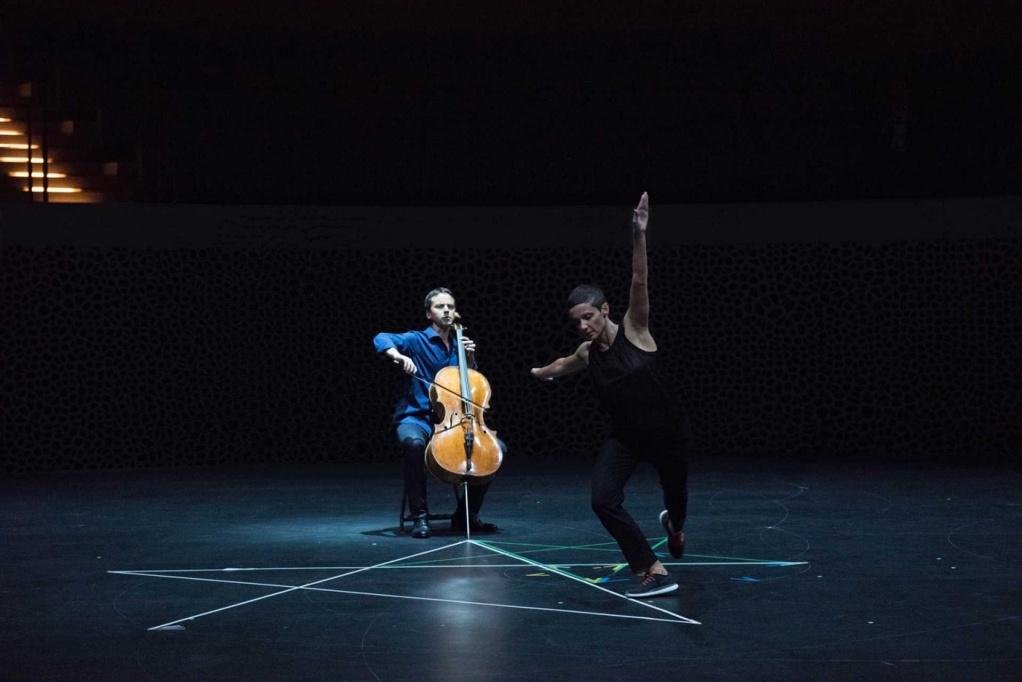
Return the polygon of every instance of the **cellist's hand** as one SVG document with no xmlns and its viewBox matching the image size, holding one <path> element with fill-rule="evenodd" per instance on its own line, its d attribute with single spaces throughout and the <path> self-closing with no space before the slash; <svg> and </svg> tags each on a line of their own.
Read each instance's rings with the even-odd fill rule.
<svg viewBox="0 0 1022 682">
<path fill-rule="evenodd" d="M 388 349 L 394 352 L 388 352 L 387 355 L 395 364 L 399 365 L 404 372 L 411 375 L 417 374 L 417 369 L 410 357 L 401 354 L 394 349 Z"/>
<path fill-rule="evenodd" d="M 476 345 L 474 341 L 466 336 L 462 335 L 462 340 L 465 351 L 470 353 L 476 351 Z"/>
</svg>

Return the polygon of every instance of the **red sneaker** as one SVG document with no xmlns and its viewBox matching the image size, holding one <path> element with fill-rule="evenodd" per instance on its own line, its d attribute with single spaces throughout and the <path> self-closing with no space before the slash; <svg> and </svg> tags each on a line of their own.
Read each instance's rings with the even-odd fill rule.
<svg viewBox="0 0 1022 682">
<path fill-rule="evenodd" d="M 667 535 L 668 542 L 668 546 L 671 556 L 675 558 L 682 558 L 684 554 L 685 544 L 685 535 L 683 531 L 674 531 L 667 510 L 663 510 L 660 514 L 659 519 Z"/>
</svg>

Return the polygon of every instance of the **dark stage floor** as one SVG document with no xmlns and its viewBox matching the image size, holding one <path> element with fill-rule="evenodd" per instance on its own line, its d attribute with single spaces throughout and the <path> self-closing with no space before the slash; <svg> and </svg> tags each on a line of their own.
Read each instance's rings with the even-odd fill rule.
<svg viewBox="0 0 1022 682">
<path fill-rule="evenodd" d="M 588 465 L 508 463 L 495 481 L 483 516 L 504 528 L 472 545 L 443 530 L 426 542 L 396 535 L 399 485 L 397 465 L 245 471 L 182 470 L 13 477 L 3 483 L 2 667 L 4 679 L 229 679 L 262 678 L 354 680 L 710 679 L 1017 679 L 1021 671 L 1022 478 L 1016 470 L 795 464 L 766 458 L 754 461 L 701 462 L 693 468 L 687 557 L 669 565 L 683 586 L 675 596 L 637 602 L 622 598 L 628 571 L 588 506 Z M 659 501 L 653 473 L 644 469 L 632 482 L 627 504 L 657 543 Z M 435 506 L 450 506 L 450 491 L 434 484 Z"/>
</svg>

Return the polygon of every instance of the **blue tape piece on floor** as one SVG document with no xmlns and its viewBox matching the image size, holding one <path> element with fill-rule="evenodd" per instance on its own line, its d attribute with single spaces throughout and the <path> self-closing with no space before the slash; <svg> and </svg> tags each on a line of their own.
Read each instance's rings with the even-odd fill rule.
<svg viewBox="0 0 1022 682">
<path fill-rule="evenodd" d="M 616 582 L 629 582 L 630 579 L 626 577 L 622 577 L 620 578 L 603 578 L 597 581 L 598 583 L 602 584 Z"/>
<path fill-rule="evenodd" d="M 760 582 L 760 580 L 756 578 L 749 576 L 743 576 L 737 578 L 733 577 L 730 579 L 734 581 L 749 582 Z"/>
</svg>

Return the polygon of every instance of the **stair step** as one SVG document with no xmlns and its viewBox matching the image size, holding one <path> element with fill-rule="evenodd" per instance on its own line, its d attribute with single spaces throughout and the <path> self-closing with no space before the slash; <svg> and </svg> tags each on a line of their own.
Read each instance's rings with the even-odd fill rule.
<svg viewBox="0 0 1022 682">
<path fill-rule="evenodd" d="M 48 198 L 48 203 L 90 203 L 123 202 L 131 200 L 131 192 L 124 190 L 113 190 L 90 189 L 74 193 L 49 193 Z M 10 187 L 0 183 L 0 201 L 7 203 L 28 203 L 29 199 L 26 192 L 21 189 Z M 43 196 L 42 192 L 35 192 L 32 198 L 33 203 L 43 203 Z"/>
<path fill-rule="evenodd" d="M 95 147 L 99 141 L 99 134 L 98 125 L 94 122 L 69 121 L 57 122 L 49 126 L 47 144 L 52 147 L 57 146 L 68 147 L 72 146 L 83 147 Z M 20 124 L 0 124 L 0 144 L 5 143 L 25 144 L 27 140 L 25 127 Z M 32 134 L 32 143 L 41 148 L 43 141 L 42 131 L 37 127 L 33 127 Z"/>
<path fill-rule="evenodd" d="M 112 191 L 122 189 L 125 184 L 122 178 L 96 175 L 80 176 L 71 175 L 63 178 L 50 178 L 49 183 L 50 188 L 74 187 L 86 191 Z M 8 177 L 6 178 L 7 184 L 11 184 L 23 191 L 28 185 L 27 178 L 21 177 Z M 42 188 L 42 178 L 33 178 L 33 187 Z"/>
<path fill-rule="evenodd" d="M 123 162 L 107 162 L 91 160 L 60 161 L 54 160 L 51 155 L 51 160 L 47 167 L 50 173 L 60 173 L 71 176 L 105 176 L 124 179 L 134 177 L 134 164 Z M 0 176 L 10 177 L 9 172 L 27 172 L 27 162 L 21 161 L 14 163 L 0 163 Z M 33 163 L 33 172 L 42 172 L 42 163 Z"/>
<path fill-rule="evenodd" d="M 106 203 L 112 201 L 131 201 L 131 192 L 119 191 L 84 191 L 76 194 L 50 194 L 50 203 Z M 37 201 L 42 201 L 42 198 L 37 197 Z"/>
<path fill-rule="evenodd" d="M 131 197 L 129 192 L 112 192 L 90 191 L 84 191 L 76 194 L 51 194 L 48 198 L 48 203 L 75 203 L 77 204 L 94 203 L 123 202 L 130 201 Z M 36 201 L 41 203 L 42 199 L 41 195 L 36 195 Z"/>
<path fill-rule="evenodd" d="M 41 109 L 37 105 L 28 110 L 23 103 L 15 103 L 0 97 L 0 118 L 8 118 L 14 123 L 24 122 L 26 111 L 31 111 L 34 126 L 39 122 Z M 88 109 L 78 109 L 70 107 L 62 107 L 55 110 L 51 110 L 49 114 L 50 121 L 73 120 L 93 120 L 95 116 L 95 111 Z"/>
<path fill-rule="evenodd" d="M 51 164 L 68 162 L 73 163 L 94 161 L 95 153 L 90 149 L 78 147 L 57 146 L 50 144 L 47 150 L 47 157 Z M 27 150 L 21 149 L 8 149 L 0 148 L 0 157 L 4 158 L 4 164 L 16 163 L 27 164 Z M 38 159 L 40 164 L 42 159 L 41 148 L 33 148 L 32 153 L 33 159 Z"/>
</svg>

